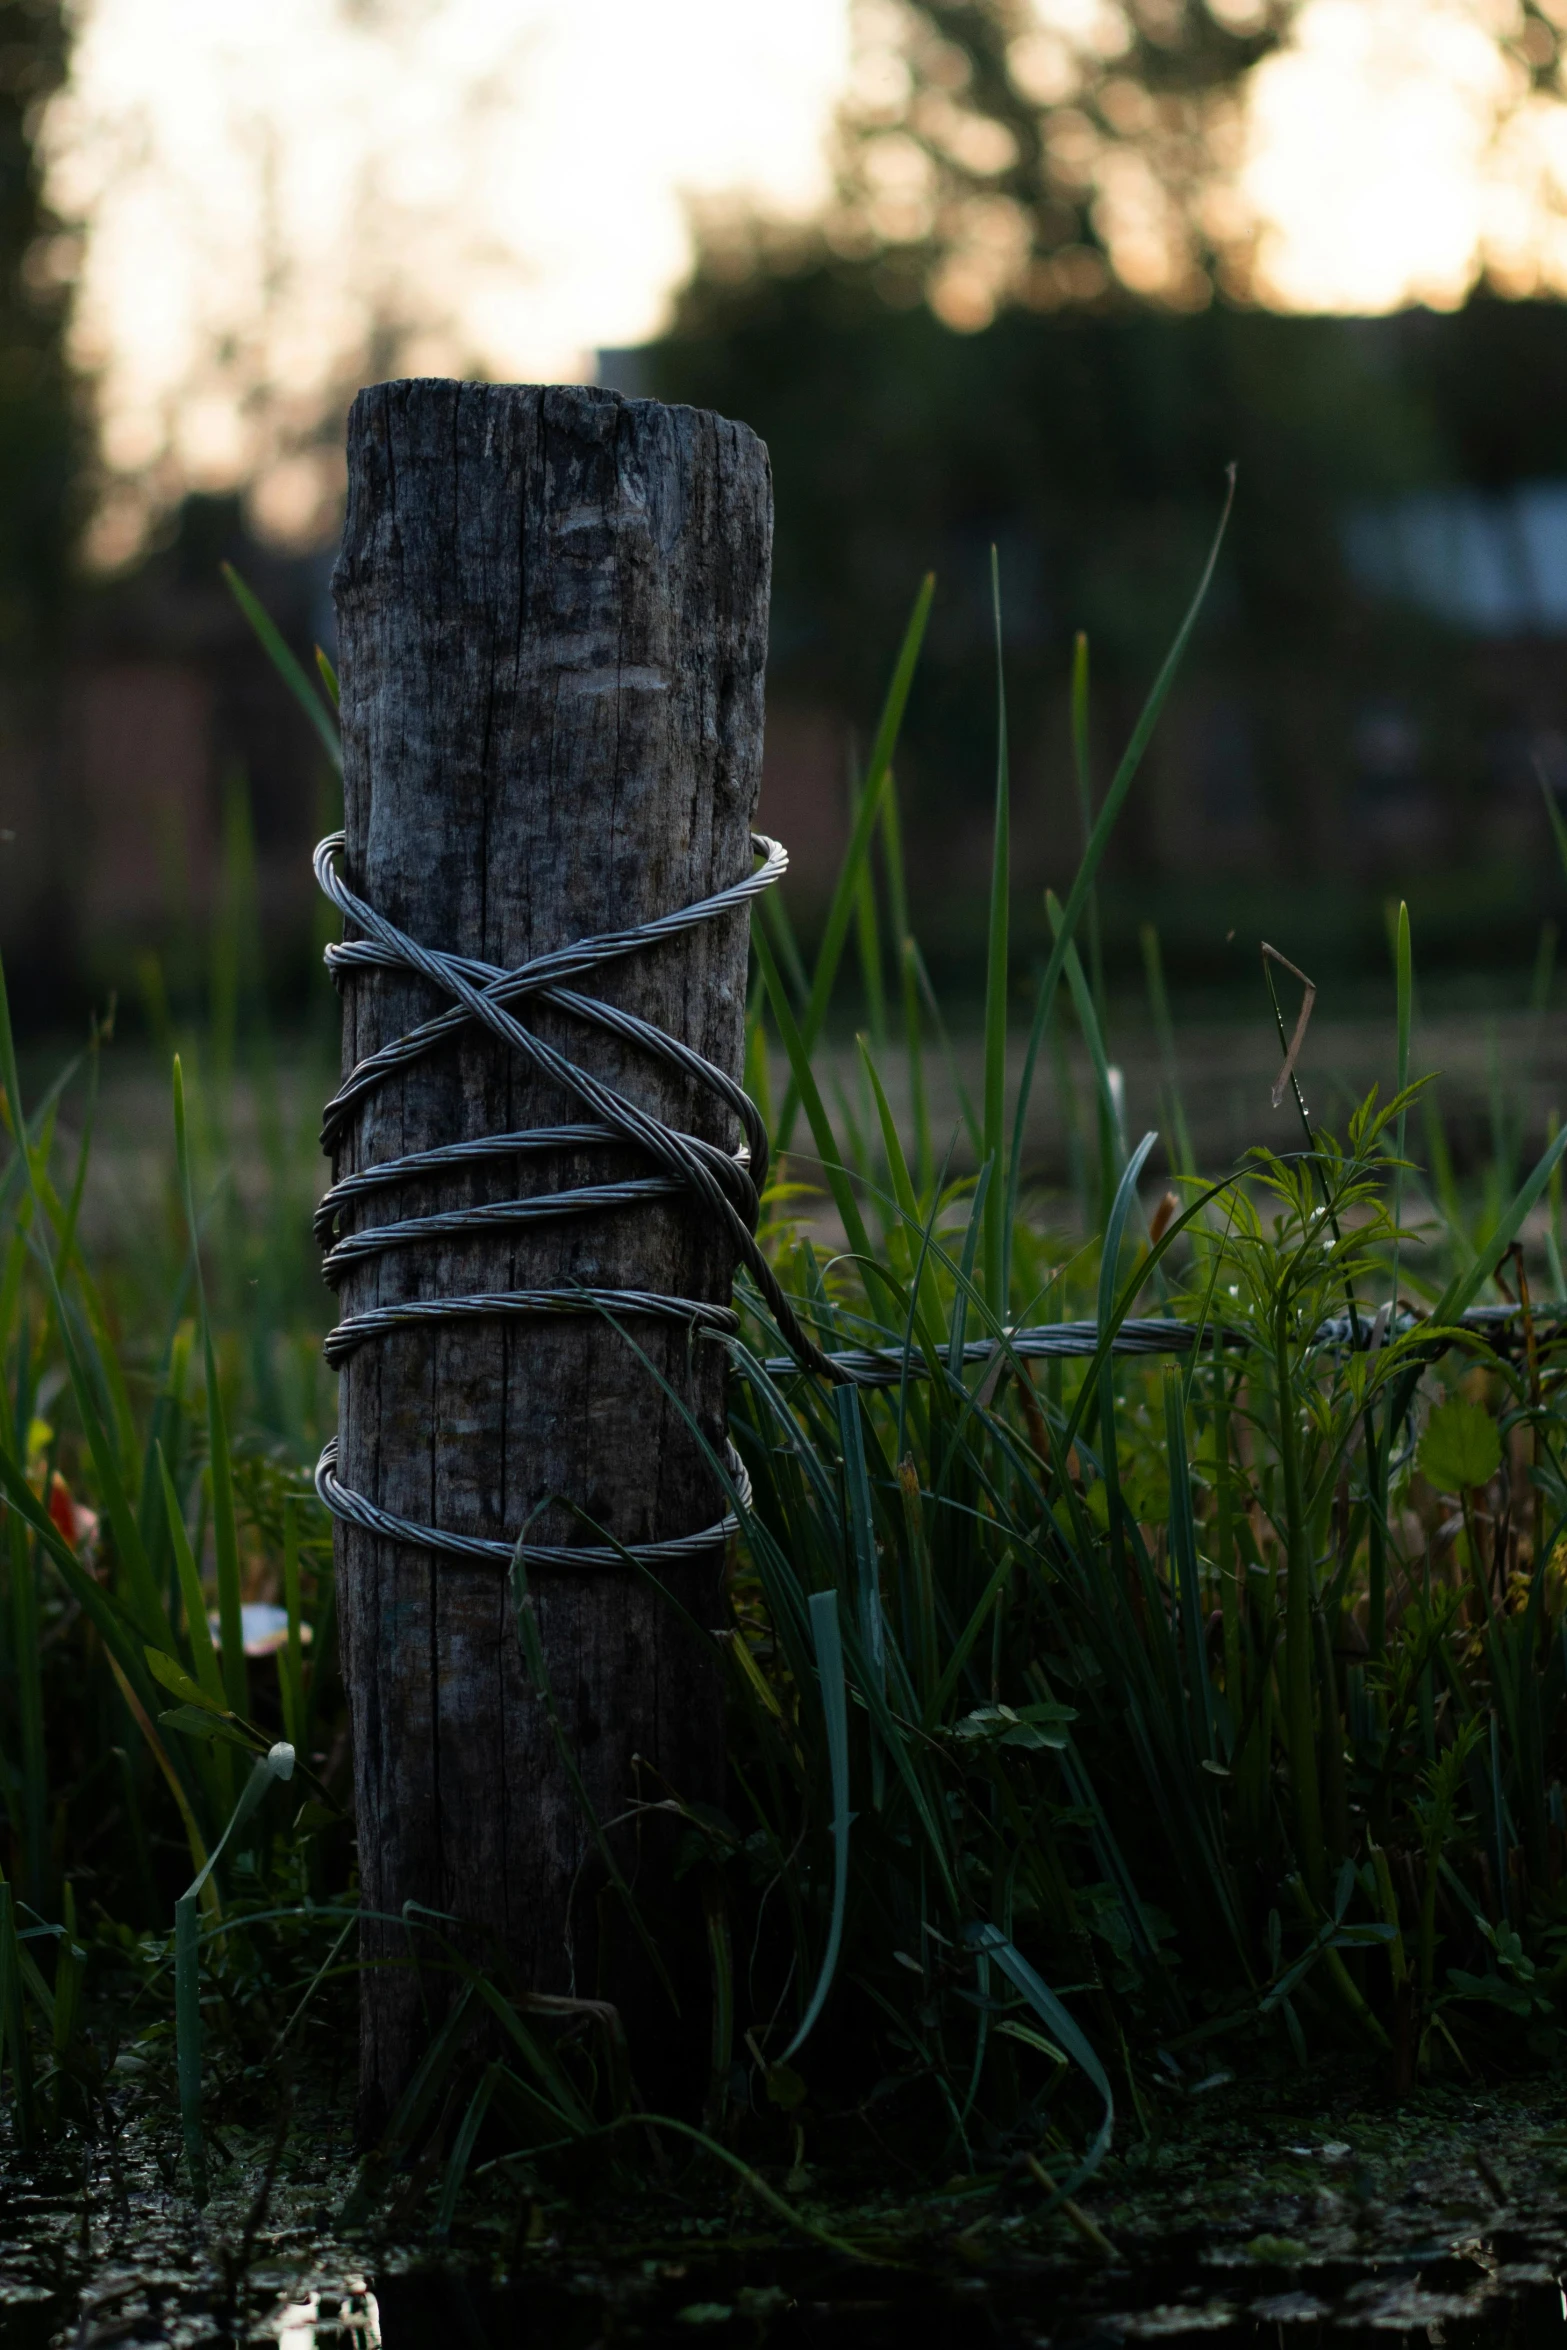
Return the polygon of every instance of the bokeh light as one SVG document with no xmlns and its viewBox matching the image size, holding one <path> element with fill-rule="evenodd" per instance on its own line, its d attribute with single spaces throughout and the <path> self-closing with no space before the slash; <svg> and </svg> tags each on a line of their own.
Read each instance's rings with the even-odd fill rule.
<svg viewBox="0 0 1567 2350">
<path fill-rule="evenodd" d="M 79 22 L 72 79 L 46 125 L 53 204 L 79 235 L 61 249 L 61 271 L 80 263 L 74 344 L 96 385 L 105 481 L 92 546 L 100 562 L 125 558 L 184 489 L 246 484 L 255 521 L 285 543 L 318 536 L 339 493 L 338 427 L 347 390 L 389 368 L 528 378 L 580 378 L 597 350 L 656 334 L 692 258 L 691 207 L 724 198 L 792 219 L 819 212 L 834 243 L 828 152 L 835 112 L 897 120 L 901 0 L 596 0 L 275 0 L 263 11 L 194 0 L 90 0 Z M 1483 276 L 1509 294 L 1567 291 L 1567 110 L 1556 86 L 1531 86 L 1528 26 L 1518 0 L 1306 0 L 1287 43 L 1204 118 L 1213 171 L 1200 214 L 1230 293 L 1285 309 L 1367 312 L 1459 305 Z M 1126 45 L 1126 17 L 1114 0 L 1036 0 L 1008 64 L 1021 92 L 1053 107 L 1052 169 L 1091 194 L 1095 228 L 1127 289 L 1179 309 L 1210 294 L 1160 177 L 1130 135 L 1111 145 L 1069 103 L 1083 59 L 1113 60 Z M 1048 309 L 1099 292 L 1105 264 L 1084 245 L 1030 264 L 1028 226 L 1013 197 L 982 183 L 1007 167 L 1006 132 L 933 91 L 978 191 L 944 221 L 945 251 L 925 290 L 949 327 L 974 332 L 1014 298 Z M 867 149 L 870 232 L 891 247 L 929 235 L 934 203 L 922 147 L 892 127 Z M 1257 19 L 1256 0 L 1207 0 L 1214 17 L 1238 30 Z M 1150 101 L 1127 80 L 1123 110 Z"/>
</svg>

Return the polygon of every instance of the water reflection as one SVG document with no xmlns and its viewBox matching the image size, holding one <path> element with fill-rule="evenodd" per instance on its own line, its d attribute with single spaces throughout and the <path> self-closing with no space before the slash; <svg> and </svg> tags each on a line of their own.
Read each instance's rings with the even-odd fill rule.
<svg viewBox="0 0 1567 2350">
<path fill-rule="evenodd" d="M 382 2350 L 379 2303 L 362 2278 L 346 2277 L 340 2286 L 308 2293 L 303 2299 L 281 2302 L 261 2330 L 260 2340 L 275 2340 L 278 2350 Z"/>
</svg>

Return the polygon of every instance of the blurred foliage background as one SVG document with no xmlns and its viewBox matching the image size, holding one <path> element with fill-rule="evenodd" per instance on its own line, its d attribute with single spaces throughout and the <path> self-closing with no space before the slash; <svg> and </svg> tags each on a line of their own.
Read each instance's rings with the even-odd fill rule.
<svg viewBox="0 0 1567 2350">
<path fill-rule="evenodd" d="M 1385 984 L 1387 898 L 1405 893 L 1428 948 L 1429 1002 L 1520 1001 L 1559 907 L 1542 793 L 1567 791 L 1567 463 L 1559 444 L 1567 376 L 1567 320 L 1560 299 L 1563 0 L 1443 0 L 1424 20 L 1470 40 L 1459 68 L 1490 92 L 1492 146 L 1530 191 L 1526 227 L 1488 233 L 1468 300 L 1368 317 L 1284 314 L 1246 183 L 1249 91 L 1302 31 L 1303 0 L 856 0 L 852 74 L 832 126 L 829 195 L 807 220 L 707 198 L 693 212 L 695 265 L 655 341 L 597 354 L 600 379 L 630 395 L 692 401 L 750 421 L 773 452 L 778 525 L 766 820 L 791 846 L 793 914 L 809 940 L 847 839 L 857 760 L 920 576 L 934 568 L 938 595 L 902 754 L 912 913 L 953 1001 L 978 991 L 988 851 L 989 548 L 999 550 L 1016 781 L 1017 946 L 1024 962 L 1045 940 L 1043 890 L 1071 873 L 1082 837 L 1068 742 L 1067 687 L 1076 633 L 1089 636 L 1098 765 L 1124 734 L 1173 625 L 1234 464 L 1240 488 L 1220 575 L 1183 681 L 1103 880 L 1102 949 L 1112 991 L 1138 982 L 1140 926 L 1156 924 L 1178 1005 L 1219 1010 L 1254 994 L 1257 938 L 1280 942 L 1350 1009 Z M 301 655 L 331 641 L 331 529 L 262 533 L 248 487 L 167 494 L 136 548 L 110 568 L 81 552 L 115 484 L 71 312 L 84 232 L 45 203 L 51 99 L 70 74 L 68 21 L 57 0 L 6 0 L 0 11 L 0 932 L 24 1035 L 67 1024 L 116 987 L 133 1021 L 148 1013 L 148 957 L 176 1004 L 193 991 L 221 905 L 225 809 L 247 796 L 264 951 L 285 1005 L 302 1007 L 315 952 L 307 852 L 331 793 L 306 727 L 257 667 L 217 567 L 229 559 L 253 582 Z M 386 314 L 334 385 L 421 362 L 417 320 Z M 1380 24 L 1399 0 L 1340 0 L 1345 26 Z M 323 409 L 304 439 L 332 452 L 341 420 Z"/>
<path fill-rule="evenodd" d="M 989 695 L 988 546 L 998 546 L 1019 790 L 1019 860 L 1043 935 L 1042 888 L 1069 873 L 1081 837 L 1068 756 L 1067 688 L 1075 630 L 1089 635 L 1105 756 L 1152 673 L 1235 462 L 1239 492 L 1216 595 L 1105 890 L 1106 948 L 1115 969 L 1133 964 L 1137 923 L 1156 920 L 1178 977 L 1213 984 L 1254 967 L 1257 935 L 1288 934 L 1300 959 L 1343 975 L 1387 968 L 1383 899 L 1396 880 L 1443 953 L 1470 974 L 1532 959 L 1539 922 L 1555 903 L 1540 783 L 1567 785 L 1567 686 L 1559 649 L 1567 614 L 1567 496 L 1557 497 L 1567 320 L 1559 306 L 1481 299 L 1450 318 L 1416 312 L 1381 321 L 1288 318 L 1216 304 L 1188 317 L 1133 310 L 1004 315 L 979 335 L 956 337 L 923 307 L 889 312 L 862 271 L 818 264 L 797 274 L 698 281 L 673 336 L 638 360 L 648 388 L 751 419 L 772 449 L 779 504 L 771 726 L 780 743 L 779 829 L 815 780 L 799 773 L 838 722 L 844 810 L 853 723 L 874 706 L 874 677 L 923 565 L 938 571 L 938 603 L 905 756 L 913 884 L 933 949 L 960 964 L 984 885 L 985 754 L 975 721 Z M 811 827 L 836 838 L 831 813 L 811 801 Z M 1532 508 L 1543 516 L 1541 561 L 1530 556 Z"/>
</svg>

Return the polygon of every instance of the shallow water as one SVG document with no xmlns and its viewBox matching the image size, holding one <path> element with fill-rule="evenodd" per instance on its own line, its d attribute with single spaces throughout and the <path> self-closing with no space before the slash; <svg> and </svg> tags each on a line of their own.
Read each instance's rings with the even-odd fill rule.
<svg viewBox="0 0 1567 2350">
<path fill-rule="evenodd" d="M 135 2350 L 135 2345 L 277 2344 L 279 2350 L 589 2350 L 599 2345 L 771 2345 L 776 2350 L 874 2350 L 916 2344 L 1062 2350 L 1168 2339 L 1272 2350 L 1330 2340 L 1471 2350 L 1538 2350 L 1567 2342 L 1567 2212 L 1503 2210 L 1484 2228 L 1427 2215 L 1422 2239 L 1413 2212 L 1383 2212 L 1371 2233 L 1331 2215 L 1306 2238 L 1255 2233 L 1242 2218 L 1139 2239 L 1118 2259 L 1087 2260 L 1070 2248 L 1041 2244 L 1034 2215 L 992 2209 L 980 2223 L 932 2226 L 893 2263 L 856 2261 L 812 2247 L 761 2242 L 704 2249 L 706 2231 L 747 2224 L 732 2209 L 724 2221 L 664 2218 L 661 2244 L 628 2242 L 612 2209 L 582 2214 L 580 2238 L 564 2245 L 533 2220 L 479 2221 L 459 2250 L 438 2259 L 424 2246 L 351 2245 L 334 2235 L 331 2212 L 344 2182 L 307 2158 L 276 2179 L 263 2210 L 257 2198 L 264 2162 L 238 2157 L 204 2215 L 183 2198 L 165 2149 L 134 2151 L 122 2143 L 0 2188 L 0 2342 L 6 2350 Z M 1396 2252 L 1386 2248 L 1389 2224 L 1406 2239 Z"/>
<path fill-rule="evenodd" d="M 278 2350 L 471 2350 L 523 2343 L 578 2350 L 602 2343 L 819 2345 L 827 2350 L 875 2350 L 895 2344 L 1096 2345 L 1181 2338 L 1186 2344 L 1275 2345 L 1374 2335 L 1379 2343 L 1529 2350 L 1567 2340 L 1563 2289 L 1549 2263 L 1498 2260 L 1486 2246 L 1359 2274 L 1314 2269 L 1237 2279 L 1204 2261 L 1175 2261 L 1146 2273 L 1070 2277 L 1025 2262 L 978 2277 L 927 2276 L 783 2254 L 747 2262 L 653 2263 L 619 2275 L 590 2266 L 494 2280 L 472 2269 L 411 2265 L 384 2272 L 279 2263 L 271 2246 L 232 2303 L 218 2278 L 166 2264 L 109 2265 L 81 2287 L 7 2305 L 0 2322 L 6 2350 L 117 2344 L 278 2344 Z"/>
</svg>

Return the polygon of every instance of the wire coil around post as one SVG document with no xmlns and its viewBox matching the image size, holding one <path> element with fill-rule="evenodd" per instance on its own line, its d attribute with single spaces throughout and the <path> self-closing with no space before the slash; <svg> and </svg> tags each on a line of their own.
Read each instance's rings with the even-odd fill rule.
<svg viewBox="0 0 1567 2350">
<path fill-rule="evenodd" d="M 583 1122 L 465 1140 L 379 1162 L 333 1183 L 318 1205 L 314 1224 L 329 1285 L 379 1253 L 457 1234 L 513 1228 L 682 1196 L 692 1197 L 717 1220 L 762 1294 L 795 1363 L 834 1381 L 848 1378 L 804 1331 L 755 1238 L 770 1152 L 762 1115 L 738 1083 L 688 1044 L 638 1016 L 574 988 L 570 982 L 744 907 L 784 874 L 787 852 L 767 836 L 751 835 L 760 865 L 741 881 L 672 914 L 561 948 L 511 970 L 422 946 L 351 890 L 338 869 L 347 841 L 340 831 L 319 842 L 312 861 L 319 887 L 359 935 L 328 946 L 325 959 L 335 978 L 369 969 L 412 971 L 450 997 L 449 1007 L 360 1059 L 325 1108 L 322 1147 L 331 1150 L 351 1116 L 378 1087 L 476 1022 L 574 1098 L 585 1114 Z M 531 1288 L 421 1297 L 345 1315 L 325 1340 L 327 1360 L 338 1369 L 357 1349 L 402 1329 L 477 1319 L 531 1320 L 562 1315 L 630 1316 L 679 1323 L 697 1334 L 723 1338 L 738 1332 L 739 1317 L 727 1306 L 643 1290 L 614 1288 Z M 339 1237 L 336 1220 L 348 1206 L 440 1172 L 523 1155 L 607 1144 L 630 1145 L 652 1161 L 657 1173 L 373 1224 Z M 734 1152 L 666 1124 L 526 1027 L 518 1009 L 530 1002 L 545 1005 L 636 1047 L 713 1093 L 738 1122 L 744 1139 Z M 335 1516 L 385 1538 L 459 1558 L 507 1563 L 520 1544 L 458 1535 L 391 1514 L 340 1480 L 335 1438 L 325 1446 L 315 1474 L 317 1495 Z M 595 1569 L 626 1562 L 662 1568 L 721 1549 L 739 1524 L 733 1512 L 698 1533 L 661 1542 L 607 1546 L 520 1545 L 527 1564 Z M 728 1447 L 728 1468 L 744 1504 L 750 1492 L 740 1457 Z"/>
<path fill-rule="evenodd" d="M 329 1285 L 385 1251 L 458 1234 L 502 1230 L 685 1196 L 713 1214 L 751 1276 L 789 1353 L 761 1366 L 772 1376 L 801 1372 L 873 1389 L 930 1372 L 922 1353 L 870 1348 L 824 1352 L 804 1329 L 755 1238 L 770 1149 L 761 1113 L 738 1083 L 689 1045 L 633 1013 L 577 991 L 569 982 L 750 904 L 787 870 L 787 852 L 768 836 L 751 835 L 759 866 L 739 882 L 672 914 L 561 948 L 511 970 L 420 946 L 350 889 L 337 868 L 346 844 L 340 831 L 317 844 L 313 868 L 323 893 L 360 934 L 326 948 L 333 977 L 371 969 L 415 971 L 452 999 L 448 1007 L 360 1060 L 323 1112 L 322 1144 L 330 1151 L 352 1114 L 382 1083 L 477 1022 L 574 1098 L 586 1114 L 581 1121 L 469 1139 L 376 1163 L 335 1181 L 319 1202 L 314 1222 Z M 563 1315 L 652 1318 L 722 1341 L 738 1335 L 740 1320 L 731 1307 L 639 1289 L 576 1287 L 421 1297 L 347 1314 L 324 1342 L 328 1361 L 337 1369 L 359 1348 L 406 1328 L 479 1319 L 535 1320 Z M 566 1546 L 465 1537 L 399 1517 L 340 1481 L 336 1438 L 325 1446 L 315 1473 L 316 1492 L 332 1514 L 373 1534 L 463 1560 L 594 1569 L 634 1563 L 657 1569 L 709 1555 L 739 1529 L 734 1512 L 690 1535 L 652 1543 Z M 336 1219 L 349 1206 L 446 1170 L 537 1154 L 615 1144 L 632 1146 L 653 1162 L 653 1174 L 380 1222 L 339 1236 Z M 710 1091 L 738 1121 L 744 1140 L 733 1152 L 667 1125 L 524 1026 L 515 1008 L 533 1000 L 639 1048 Z M 1021 1359 L 1091 1357 L 1103 1342 L 1096 1322 L 1022 1328 L 963 1346 L 962 1367 L 989 1360 L 999 1346 Z M 1126 1319 L 1110 1339 L 1116 1355 L 1183 1354 L 1198 1345 L 1225 1350 L 1249 1345 L 1249 1333 L 1158 1318 Z M 1462 1326 L 1502 1347 L 1518 1307 L 1484 1307 L 1460 1315 Z M 1376 1341 L 1347 1322 L 1328 1321 L 1313 1343 L 1342 1349 Z M 750 1505 L 749 1480 L 735 1448 L 726 1445 L 728 1471 L 742 1507 Z M 1537 1317 L 1560 1326 L 1563 1308 L 1541 1307 Z M 1411 1330 L 1417 1317 L 1401 1311 L 1394 1326 Z"/>
</svg>

